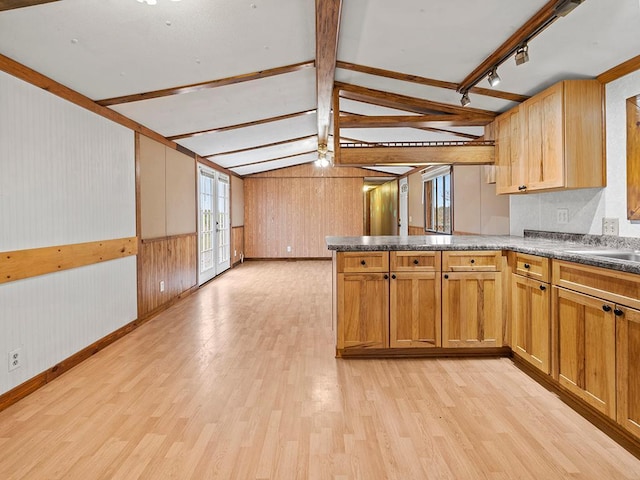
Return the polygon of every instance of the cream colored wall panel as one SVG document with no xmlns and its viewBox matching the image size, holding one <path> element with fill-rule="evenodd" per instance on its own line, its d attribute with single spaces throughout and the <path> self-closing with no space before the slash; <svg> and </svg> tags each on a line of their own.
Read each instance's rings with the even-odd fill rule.
<svg viewBox="0 0 640 480">
<path fill-rule="evenodd" d="M 4 393 L 52 366 L 135 319 L 137 315 L 136 284 L 136 257 L 132 256 L 125 258 L 0 285 L 0 357 L 3 361 L 0 367 L 0 394 Z M 7 371 L 7 354 L 17 348 L 21 348 L 22 366 L 11 372 Z"/>
<path fill-rule="evenodd" d="M 171 148 L 166 148 L 166 232 L 167 236 L 196 232 L 196 160 Z"/>
<path fill-rule="evenodd" d="M 231 177 L 231 226 L 233 227 L 244 226 L 244 180 L 233 175 Z"/>
<path fill-rule="evenodd" d="M 165 191 L 166 187 L 165 146 L 147 137 L 140 135 L 139 147 L 140 181 L 141 238 L 146 239 L 166 236 L 166 198 Z"/>
<path fill-rule="evenodd" d="M 132 131 L 0 71 L 0 251 L 14 250 L 135 236 L 135 190 L 134 135 Z"/>
</svg>

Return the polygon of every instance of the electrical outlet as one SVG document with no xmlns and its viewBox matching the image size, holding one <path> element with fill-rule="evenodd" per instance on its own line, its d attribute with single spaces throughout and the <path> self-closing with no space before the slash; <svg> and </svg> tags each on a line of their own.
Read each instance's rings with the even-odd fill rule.
<svg viewBox="0 0 640 480">
<path fill-rule="evenodd" d="M 557 223 L 560 224 L 568 224 L 569 222 L 569 212 L 568 208 L 557 208 L 556 212 L 557 216 Z"/>
<path fill-rule="evenodd" d="M 10 352 L 9 353 L 8 361 L 9 360 L 8 366 L 8 370 L 11 371 L 21 367 L 22 363 L 22 360 L 21 349 L 16 349 Z"/>
<path fill-rule="evenodd" d="M 234 249 L 234 255 L 233 253 L 234 259 L 237 255 L 237 250 Z"/>
<path fill-rule="evenodd" d="M 165 290 L 165 283 L 164 281 L 160 281 L 159 286 L 160 292 L 164 292 Z"/>
<path fill-rule="evenodd" d="M 619 233 L 619 225 L 618 218 L 608 218 L 604 217 L 602 223 L 602 231 L 603 235 L 612 235 L 617 236 Z"/>
<path fill-rule="evenodd" d="M 292 248 L 291 246 L 287 246 L 287 252 L 290 253 L 291 253 L 292 249 Z"/>
</svg>

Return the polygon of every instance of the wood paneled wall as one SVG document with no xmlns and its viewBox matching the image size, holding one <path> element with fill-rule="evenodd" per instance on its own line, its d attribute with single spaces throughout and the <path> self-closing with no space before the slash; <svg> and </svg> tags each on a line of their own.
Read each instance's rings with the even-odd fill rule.
<svg viewBox="0 0 640 480">
<path fill-rule="evenodd" d="M 139 318 L 144 318 L 159 308 L 177 298 L 185 292 L 196 286 L 197 280 L 196 276 L 197 240 L 196 234 L 186 234 L 172 237 L 141 241 L 139 253 L 138 282 L 138 295 L 139 301 L 138 314 Z M 164 292 L 160 291 L 160 281 L 164 281 Z"/>
<path fill-rule="evenodd" d="M 232 235 L 231 242 L 232 240 L 231 251 L 231 260 L 232 266 L 240 262 L 244 256 L 244 229 L 243 225 L 238 227 L 232 227 Z"/>
<path fill-rule="evenodd" d="M 410 226 L 412 225 L 408 226 L 408 232 L 410 236 L 413 235 L 425 235 L 424 227 L 422 227 Z"/>
<path fill-rule="evenodd" d="M 250 258 L 329 258 L 330 254 L 326 246 L 325 237 L 329 235 L 363 235 L 364 194 L 362 190 L 364 177 L 379 176 L 376 172 L 355 168 L 317 168 L 310 164 L 270 172 L 246 177 L 244 181 L 245 203 L 245 257 Z"/>
</svg>

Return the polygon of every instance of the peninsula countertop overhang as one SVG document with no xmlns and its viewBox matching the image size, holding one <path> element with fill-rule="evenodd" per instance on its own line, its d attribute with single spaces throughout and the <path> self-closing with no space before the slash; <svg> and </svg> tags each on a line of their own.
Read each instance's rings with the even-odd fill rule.
<svg viewBox="0 0 640 480">
<path fill-rule="evenodd" d="M 575 235 L 573 240 L 567 240 L 551 238 L 508 236 L 466 235 L 418 235 L 414 236 L 329 236 L 325 238 L 329 250 L 340 252 L 387 251 L 452 251 L 493 250 L 510 251 L 569 261 L 587 265 L 632 273 L 640 274 L 640 262 L 608 258 L 585 253 L 577 253 L 576 251 L 589 249 L 594 251 L 607 248 L 604 244 L 593 243 L 598 241 L 598 236 L 590 235 Z M 628 239 L 633 242 L 638 239 Z"/>
</svg>

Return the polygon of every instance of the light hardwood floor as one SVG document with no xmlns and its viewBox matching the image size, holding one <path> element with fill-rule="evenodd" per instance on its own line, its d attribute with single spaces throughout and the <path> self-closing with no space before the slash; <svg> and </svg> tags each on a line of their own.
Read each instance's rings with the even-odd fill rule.
<svg viewBox="0 0 640 480">
<path fill-rule="evenodd" d="M 352 360 L 335 359 L 331 317 L 331 262 L 301 262 L 246 262 L 17 404 L 0 413 L 0 479 L 364 479 L 454 479 L 458 480 L 565 479 L 640 479 L 640 462 L 505 359 Z"/>
</svg>

